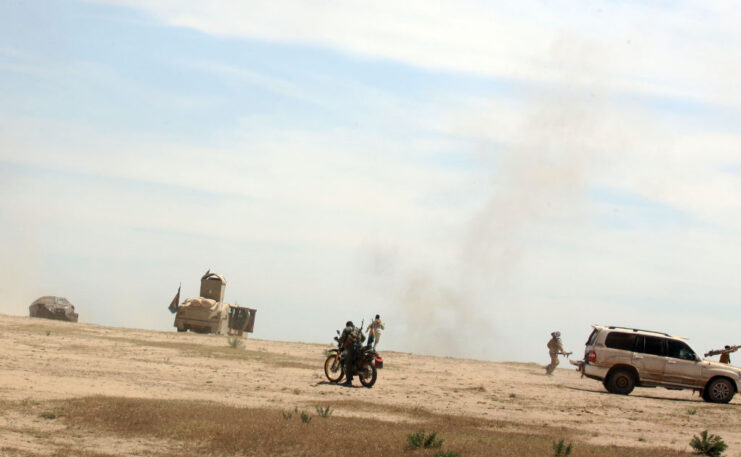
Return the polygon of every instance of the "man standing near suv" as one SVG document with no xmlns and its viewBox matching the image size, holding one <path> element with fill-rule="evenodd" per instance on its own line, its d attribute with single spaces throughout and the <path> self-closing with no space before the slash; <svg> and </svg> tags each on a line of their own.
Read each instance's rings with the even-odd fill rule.
<svg viewBox="0 0 741 457">
<path fill-rule="evenodd" d="M 546 371 L 546 375 L 551 375 L 555 369 L 559 364 L 558 358 L 559 354 L 569 355 L 571 354 L 564 351 L 560 337 L 561 335 L 559 331 L 551 332 L 552 337 L 547 344 L 551 361 L 549 365 L 545 367 Z"/>
<path fill-rule="evenodd" d="M 716 355 L 720 354 L 720 358 L 719 363 L 730 364 L 730 353 L 737 351 L 741 346 L 733 346 L 727 345 L 721 350 L 713 350 L 708 352 L 703 356 L 707 357 Z"/>
</svg>

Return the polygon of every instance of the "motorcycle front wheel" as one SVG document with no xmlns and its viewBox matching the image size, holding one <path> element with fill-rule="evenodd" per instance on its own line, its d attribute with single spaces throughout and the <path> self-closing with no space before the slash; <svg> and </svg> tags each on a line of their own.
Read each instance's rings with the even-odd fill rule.
<svg viewBox="0 0 741 457">
<path fill-rule="evenodd" d="M 324 371 L 327 378 L 330 382 L 335 383 L 339 382 L 344 376 L 344 371 L 338 354 L 333 354 L 328 357 L 325 362 L 324 367 Z"/>
<path fill-rule="evenodd" d="M 377 370 L 373 363 L 367 360 L 363 365 L 358 373 L 359 378 L 362 385 L 370 389 L 375 383 L 377 378 Z"/>
</svg>

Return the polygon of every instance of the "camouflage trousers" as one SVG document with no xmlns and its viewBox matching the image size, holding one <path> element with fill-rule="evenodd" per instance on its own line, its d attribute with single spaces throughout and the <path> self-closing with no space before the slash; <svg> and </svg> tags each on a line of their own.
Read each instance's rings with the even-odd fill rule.
<svg viewBox="0 0 741 457">
<path fill-rule="evenodd" d="M 342 354 L 344 363 L 343 367 L 345 374 L 347 383 L 351 383 L 353 378 L 353 374 L 354 352 L 353 348 L 349 348 L 344 350 Z"/>
<path fill-rule="evenodd" d="M 546 374 L 551 375 L 556 368 L 559 364 L 558 354 L 556 353 L 550 353 L 551 363 L 547 366 L 546 367 Z"/>
</svg>

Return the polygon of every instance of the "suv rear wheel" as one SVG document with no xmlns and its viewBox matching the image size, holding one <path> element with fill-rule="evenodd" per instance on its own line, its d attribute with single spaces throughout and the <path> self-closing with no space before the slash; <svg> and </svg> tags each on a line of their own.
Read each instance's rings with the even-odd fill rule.
<svg viewBox="0 0 741 457">
<path fill-rule="evenodd" d="M 607 390 L 612 393 L 623 395 L 627 395 L 631 393 L 635 386 L 636 382 L 635 377 L 631 371 L 627 369 L 619 368 L 609 374 L 604 384 Z"/>
<path fill-rule="evenodd" d="M 717 378 L 710 381 L 706 387 L 704 392 L 703 399 L 706 401 L 716 403 L 728 403 L 733 397 L 735 393 L 734 387 L 728 379 L 722 378 Z"/>
</svg>

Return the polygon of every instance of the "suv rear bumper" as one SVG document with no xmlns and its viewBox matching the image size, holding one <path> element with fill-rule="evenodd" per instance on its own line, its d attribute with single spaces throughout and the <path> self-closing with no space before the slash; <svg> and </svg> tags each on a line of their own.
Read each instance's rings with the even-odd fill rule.
<svg viewBox="0 0 741 457">
<path fill-rule="evenodd" d="M 582 373 L 582 375 L 593 379 L 599 380 L 603 380 L 606 376 L 609 369 L 608 367 L 601 367 L 589 364 L 589 363 L 583 360 L 568 360 L 572 365 L 576 366 L 576 370 Z"/>
<path fill-rule="evenodd" d="M 610 368 L 606 367 L 602 367 L 586 363 L 582 367 L 582 371 L 584 375 L 590 378 L 601 380 L 604 380 Z"/>
</svg>

